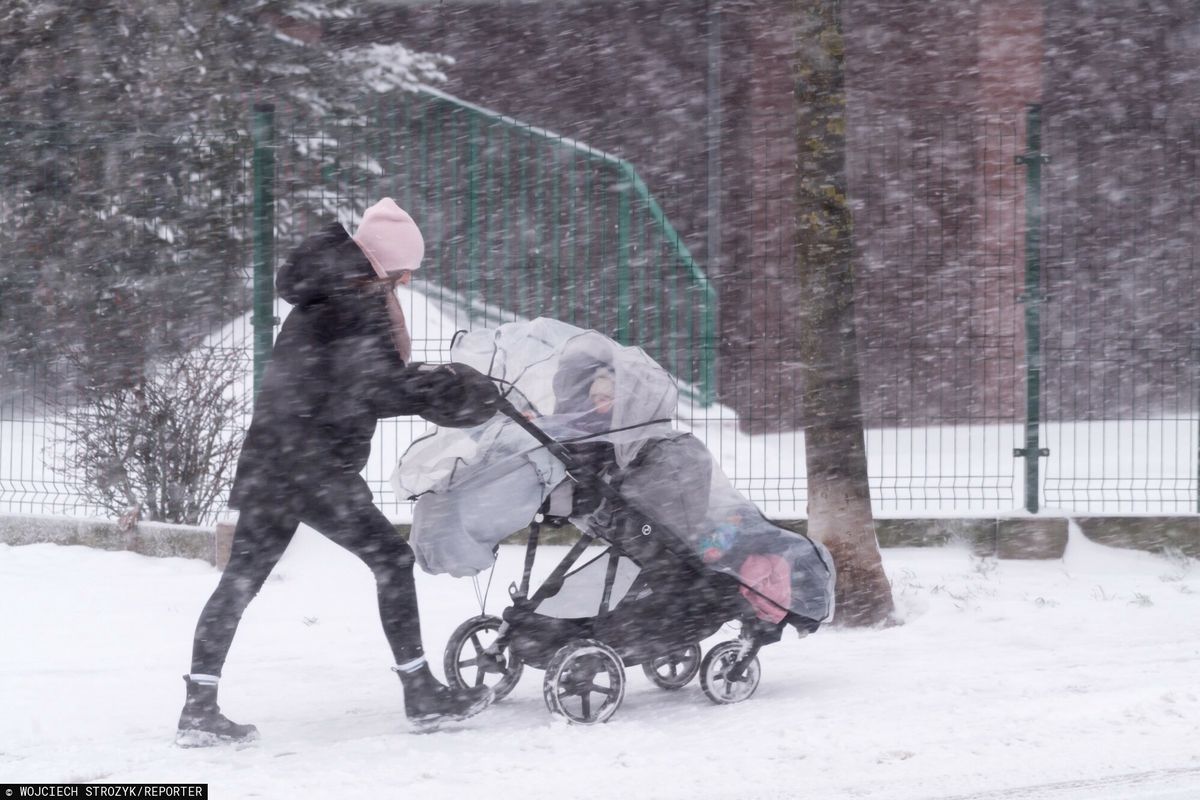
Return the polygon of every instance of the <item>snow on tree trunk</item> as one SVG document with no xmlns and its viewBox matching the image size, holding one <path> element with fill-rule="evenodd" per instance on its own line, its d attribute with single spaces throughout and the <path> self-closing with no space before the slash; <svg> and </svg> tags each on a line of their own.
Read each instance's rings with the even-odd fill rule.
<svg viewBox="0 0 1200 800">
<path fill-rule="evenodd" d="M 796 247 L 802 322 L 800 352 L 804 365 L 803 407 L 808 483 L 808 531 L 831 550 L 838 572 L 836 621 L 849 626 L 873 625 L 889 620 L 893 610 L 892 590 L 882 567 L 871 507 L 859 386 L 854 309 L 852 220 L 846 197 L 844 55 L 838 3 L 830 0 L 797 0 L 797 51 L 795 73 L 797 100 L 797 172 Z"/>
</svg>

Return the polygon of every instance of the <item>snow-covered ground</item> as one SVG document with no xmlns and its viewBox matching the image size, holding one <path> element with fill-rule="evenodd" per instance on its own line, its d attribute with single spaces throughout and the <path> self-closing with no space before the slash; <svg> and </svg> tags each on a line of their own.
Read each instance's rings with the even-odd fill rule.
<svg viewBox="0 0 1200 800">
<path fill-rule="evenodd" d="M 542 672 L 529 668 L 511 696 L 479 717 L 431 735 L 410 734 L 378 620 L 370 572 L 350 555 L 303 528 L 244 620 L 225 671 L 221 704 L 234 719 L 258 724 L 263 739 L 242 749 L 179 750 L 172 744 L 195 619 L 219 575 L 206 563 L 48 545 L 0 548 L 0 781 L 207 782 L 212 798 L 729 798 L 986 798 L 990 800 L 1182 800 L 1200 795 L 1200 562 L 1109 548 L 1073 534 L 1063 560 L 1036 562 L 982 560 L 956 548 L 884 550 L 883 556 L 904 625 L 882 630 L 823 630 L 801 641 L 793 633 L 761 652 L 763 681 L 756 695 L 741 705 L 714 707 L 695 683 L 675 693 L 661 691 L 633 667 L 623 705 L 608 725 L 572 727 L 549 715 L 541 697 Z M 441 649 L 456 624 L 479 611 L 473 581 L 418 574 L 425 640 L 439 675 Z M 521 550 L 504 546 L 492 583 L 488 611 L 500 611 L 508 583 L 519 575 Z"/>
</svg>

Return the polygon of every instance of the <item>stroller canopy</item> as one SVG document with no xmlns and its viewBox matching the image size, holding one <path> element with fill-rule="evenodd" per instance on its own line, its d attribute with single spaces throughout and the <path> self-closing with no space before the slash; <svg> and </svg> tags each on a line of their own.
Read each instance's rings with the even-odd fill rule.
<svg viewBox="0 0 1200 800">
<path fill-rule="evenodd" d="M 559 440 L 586 438 L 614 442 L 618 464 L 623 467 L 631 461 L 645 440 L 670 431 L 679 393 L 673 377 L 640 348 L 621 345 L 596 332 L 544 317 L 532 321 L 507 324 L 495 330 L 481 330 L 461 335 L 451 348 L 452 360 L 464 362 L 502 382 L 502 389 L 517 408 L 538 419 L 538 425 Z"/>
<path fill-rule="evenodd" d="M 561 443 L 609 442 L 619 468 L 628 465 L 647 441 L 675 435 L 671 423 L 679 394 L 673 377 L 639 348 L 621 345 L 600 334 L 545 317 L 462 334 L 451 344 L 451 360 L 468 364 L 496 379 L 506 397 L 541 429 Z M 400 496 L 416 498 L 412 536 L 419 563 L 428 571 L 470 576 L 491 565 L 493 546 L 528 524 L 549 494 L 566 477 L 565 466 L 512 420 L 499 415 L 479 427 L 462 429 L 443 428 L 412 443 L 392 475 L 392 485 Z"/>
</svg>

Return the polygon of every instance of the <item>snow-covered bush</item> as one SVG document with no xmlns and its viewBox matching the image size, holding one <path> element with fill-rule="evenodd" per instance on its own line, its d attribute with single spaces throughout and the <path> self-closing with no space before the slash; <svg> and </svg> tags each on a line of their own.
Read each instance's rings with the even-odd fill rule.
<svg viewBox="0 0 1200 800">
<path fill-rule="evenodd" d="M 170 358 L 120 390 L 100 389 L 84 394 L 80 401 L 61 409 L 59 436 L 64 457 L 58 470 L 77 481 L 88 503 L 129 520 L 139 518 L 192 525 L 210 521 L 231 483 L 248 413 L 249 396 L 243 387 L 248 367 L 246 354 L 240 349 L 198 348 Z"/>
</svg>

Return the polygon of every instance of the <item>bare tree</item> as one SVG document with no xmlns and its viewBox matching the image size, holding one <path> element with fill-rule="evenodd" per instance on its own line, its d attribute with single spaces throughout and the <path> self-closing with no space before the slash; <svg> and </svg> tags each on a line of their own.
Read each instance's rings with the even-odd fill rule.
<svg viewBox="0 0 1200 800">
<path fill-rule="evenodd" d="M 250 370 L 244 350 L 200 347 L 169 359 L 125 388 L 97 390 L 81 397 L 78 404 L 61 408 L 60 442 L 66 454 L 61 470 L 81 483 L 87 501 L 124 518 L 143 516 L 152 520 L 196 525 L 209 520 L 231 482 L 247 416 L 249 395 L 243 385 Z"/>
<path fill-rule="evenodd" d="M 795 70 L 798 145 L 796 236 L 802 324 L 800 351 L 804 364 L 803 411 L 808 482 L 808 522 L 810 534 L 830 548 L 838 571 L 837 618 L 841 625 L 861 626 L 889 621 L 894 608 L 891 587 L 883 570 L 871 507 L 862 418 L 855 324 L 852 221 L 847 199 L 845 128 L 844 55 L 839 3 L 834 0 L 797 0 L 797 52 Z"/>
</svg>

